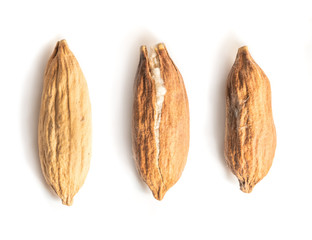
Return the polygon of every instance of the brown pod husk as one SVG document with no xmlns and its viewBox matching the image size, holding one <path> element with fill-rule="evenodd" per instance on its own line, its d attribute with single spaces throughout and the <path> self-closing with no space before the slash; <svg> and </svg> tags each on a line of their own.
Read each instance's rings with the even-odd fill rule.
<svg viewBox="0 0 312 240">
<path fill-rule="evenodd" d="M 240 188 L 243 192 L 250 193 L 255 185 L 266 176 L 272 164 L 276 147 L 276 132 L 272 114 L 271 99 L 271 90 L 269 80 L 265 74 L 252 58 L 246 46 L 239 49 L 233 66 L 228 76 L 226 90 L 226 118 L 225 141 L 225 158 L 227 163 L 231 170 L 239 180 Z"/>
<path fill-rule="evenodd" d="M 38 140 L 40 160 L 43 174 L 47 182 L 61 199 L 63 204 L 72 206 L 73 198 L 83 184 L 89 170 L 91 154 L 91 108 L 87 84 L 77 60 L 69 49 L 65 39 L 58 42 L 52 55 L 49 60 L 45 71 L 38 130 Z"/>
<path fill-rule="evenodd" d="M 142 46 L 140 52 L 140 60 L 136 76 L 134 87 L 134 96 L 132 130 L 133 153 L 138 171 L 144 181 L 148 185 L 156 199 L 162 200 L 165 194 L 179 179 L 186 164 L 189 145 L 189 109 L 187 96 L 182 77 L 180 73 L 169 56 L 164 44 L 158 44 L 155 48 L 151 49 L 151 53 L 149 57 L 146 47 Z"/>
</svg>

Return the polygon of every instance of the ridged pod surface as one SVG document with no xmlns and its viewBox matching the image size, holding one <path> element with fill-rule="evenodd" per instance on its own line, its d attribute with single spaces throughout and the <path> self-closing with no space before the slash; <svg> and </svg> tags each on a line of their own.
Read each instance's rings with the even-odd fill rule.
<svg viewBox="0 0 312 240">
<path fill-rule="evenodd" d="M 225 159 L 232 172 L 236 175 L 240 184 L 240 188 L 243 192 L 250 193 L 255 185 L 266 176 L 272 164 L 276 147 L 276 132 L 272 114 L 271 99 L 271 90 L 269 81 L 266 75 L 253 59 L 250 54 L 246 46 L 239 49 L 233 66 L 228 76 L 226 90 L 226 118 L 225 141 Z"/>
<path fill-rule="evenodd" d="M 150 58 L 144 45 L 140 51 L 140 60 L 136 76 L 134 87 L 134 96 L 132 130 L 133 153 L 136 163 L 137 168 L 142 178 L 150 188 L 154 196 L 157 200 L 161 200 L 167 191 L 177 182 L 181 175 L 186 163 L 189 146 L 189 109 L 187 96 L 182 76 L 169 56 L 164 44 L 158 44 L 152 51 Z"/>
<path fill-rule="evenodd" d="M 48 183 L 62 200 L 63 204 L 72 206 L 73 198 L 83 184 L 87 175 L 89 169 L 91 154 L 91 108 L 87 84 L 78 62 L 69 48 L 65 40 L 58 42 L 52 55 L 49 60 L 45 71 L 38 130 L 38 140 L 40 161 L 44 177 Z"/>
</svg>

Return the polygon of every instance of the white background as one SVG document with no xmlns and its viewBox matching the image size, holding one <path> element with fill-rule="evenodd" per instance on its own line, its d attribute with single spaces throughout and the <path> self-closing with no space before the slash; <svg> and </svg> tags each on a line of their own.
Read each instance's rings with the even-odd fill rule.
<svg viewBox="0 0 312 240">
<path fill-rule="evenodd" d="M 308 1 L 161 1 L 55 1 L 0 1 L 0 68 L 1 84 L 0 105 L 1 109 L 0 130 L 1 161 L 0 168 L 0 239 L 238 239 L 312 239 L 312 209 L 312 118 L 311 114 L 312 64 L 312 9 Z M 180 180 L 166 195 L 161 203 L 154 199 L 148 188 L 139 178 L 132 158 L 130 132 L 133 82 L 139 59 L 139 47 L 143 44 L 150 46 L 159 42 L 164 42 L 173 60 L 181 72 L 184 79 L 189 99 L 191 119 L 191 139 L 187 165 Z M 57 41 L 65 38 L 80 64 L 88 83 L 92 105 L 93 125 L 93 154 L 89 173 L 84 185 L 76 196 L 72 207 L 65 207 L 44 181 L 39 164 L 37 141 L 37 126 L 44 69 Z M 272 89 L 273 113 L 277 131 L 277 148 L 273 165 L 268 175 L 256 186 L 251 194 L 242 193 L 235 178 L 224 163 L 223 150 L 225 111 L 225 82 L 238 48 L 247 44 L 253 57 L 270 79 Z"/>
</svg>

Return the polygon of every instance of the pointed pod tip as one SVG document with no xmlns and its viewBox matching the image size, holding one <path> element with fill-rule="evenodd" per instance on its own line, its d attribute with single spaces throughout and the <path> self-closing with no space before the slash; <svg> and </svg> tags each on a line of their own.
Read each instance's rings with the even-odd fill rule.
<svg viewBox="0 0 312 240">
<path fill-rule="evenodd" d="M 245 45 L 245 46 L 240 47 L 238 50 L 238 52 L 248 52 L 248 46 Z"/>
<path fill-rule="evenodd" d="M 151 47 L 151 51 L 153 52 L 154 51 L 158 52 L 156 51 L 161 51 L 165 50 L 166 52 L 166 48 L 164 43 L 159 43 Z M 148 51 L 146 45 L 141 45 L 140 48 L 140 53 L 144 55 L 144 56 L 148 56 Z"/>
<path fill-rule="evenodd" d="M 153 194 L 154 198 L 159 201 L 161 201 L 163 199 L 164 195 L 157 194 Z"/>
<path fill-rule="evenodd" d="M 59 41 L 58 40 L 52 54 L 49 61 L 51 61 L 55 58 L 58 54 L 68 52 L 69 50 L 67 43 L 65 39 L 63 39 Z M 47 64 L 49 65 L 50 62 Z"/>
<path fill-rule="evenodd" d="M 58 41 L 56 47 L 58 48 L 62 48 L 67 47 L 68 49 L 68 45 L 66 40 L 65 39 L 61 39 L 63 40 Z"/>
<path fill-rule="evenodd" d="M 64 197 L 66 198 L 62 198 L 62 204 L 68 206 L 72 206 L 73 202 L 73 198 L 71 197 Z"/>
<path fill-rule="evenodd" d="M 60 54 L 58 53 L 63 54 L 70 54 L 71 52 L 68 45 L 66 40 L 65 39 L 61 39 L 63 40 L 58 41 L 55 48 L 55 55 Z"/>
<path fill-rule="evenodd" d="M 68 47 L 68 44 L 66 40 L 64 39 L 63 39 L 59 41 L 59 45 L 61 46 Z"/>
<path fill-rule="evenodd" d="M 58 43 L 61 44 L 67 44 L 67 43 L 66 39 L 61 39 L 63 40 L 59 40 Z"/>
<path fill-rule="evenodd" d="M 142 45 L 140 48 L 140 52 L 144 52 L 147 51 L 146 45 Z"/>
<path fill-rule="evenodd" d="M 166 48 L 164 43 L 158 43 L 156 46 L 157 49 L 160 50 L 165 50 Z"/>
<path fill-rule="evenodd" d="M 239 61 L 244 59 L 247 60 L 252 60 L 252 58 L 250 54 L 247 46 L 243 46 L 239 48 L 236 56 L 236 61 Z"/>
<path fill-rule="evenodd" d="M 142 45 L 140 48 L 140 55 L 141 59 L 144 58 L 142 59 L 146 59 L 148 55 L 147 48 L 145 45 Z"/>
<path fill-rule="evenodd" d="M 251 193 L 253 189 L 254 186 L 251 185 L 247 183 L 240 183 L 240 190 L 245 193 Z"/>
<path fill-rule="evenodd" d="M 162 187 L 159 189 L 152 190 L 153 195 L 155 199 L 161 201 L 164 197 L 167 191 L 164 187 Z"/>
</svg>

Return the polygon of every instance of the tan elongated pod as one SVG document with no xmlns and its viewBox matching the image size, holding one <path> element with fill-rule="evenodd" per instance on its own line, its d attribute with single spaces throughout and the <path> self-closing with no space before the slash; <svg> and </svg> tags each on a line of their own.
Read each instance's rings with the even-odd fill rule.
<svg viewBox="0 0 312 240">
<path fill-rule="evenodd" d="M 243 192 L 250 193 L 255 185 L 266 176 L 272 164 L 276 147 L 276 132 L 272 114 L 271 97 L 271 89 L 269 80 L 261 68 L 256 63 L 251 56 L 247 47 L 241 47 L 238 51 L 234 64 L 228 76 L 226 90 L 226 116 L 225 139 L 225 148 L 224 152 L 226 161 L 231 170 L 239 180 L 240 188 Z"/>
<path fill-rule="evenodd" d="M 152 49 L 149 57 L 146 47 L 142 46 L 140 50 L 140 60 L 135 80 L 134 89 L 134 101 L 133 108 L 132 131 L 133 153 L 138 171 L 143 180 L 148 185 L 156 199 L 162 200 L 165 194 L 179 179 L 186 164 L 189 146 L 189 109 L 187 96 L 182 76 L 169 56 L 164 44 L 159 44 Z"/>
<path fill-rule="evenodd" d="M 73 54 L 70 50 L 65 40 L 58 42 L 49 60 L 45 71 L 38 130 L 38 140 L 40 160 L 43 174 L 47 182 L 61 199 L 63 204 L 72 206 L 73 198 L 83 184 L 89 170 L 91 154 L 91 107 L 87 84 L 78 62 Z"/>
</svg>

